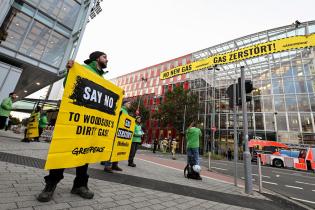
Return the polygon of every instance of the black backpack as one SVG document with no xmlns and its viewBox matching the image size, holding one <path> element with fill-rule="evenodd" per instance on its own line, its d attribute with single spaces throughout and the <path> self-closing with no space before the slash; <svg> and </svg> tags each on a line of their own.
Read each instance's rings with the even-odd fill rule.
<svg viewBox="0 0 315 210">
<path fill-rule="evenodd" d="M 187 164 L 185 168 L 184 169 L 184 176 L 189 179 L 203 180 L 202 179 L 202 177 L 201 179 L 200 174 L 194 171 L 193 168 L 190 164 Z"/>
</svg>

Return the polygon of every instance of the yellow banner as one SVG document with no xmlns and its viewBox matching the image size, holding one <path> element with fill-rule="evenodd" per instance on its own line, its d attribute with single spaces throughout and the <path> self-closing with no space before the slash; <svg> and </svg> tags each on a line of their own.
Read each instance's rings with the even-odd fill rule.
<svg viewBox="0 0 315 210">
<path fill-rule="evenodd" d="M 315 33 L 307 36 L 297 36 L 285 38 L 268 42 L 247 47 L 234 51 L 223 54 L 215 55 L 205 59 L 193 62 L 189 64 L 181 66 L 176 67 L 166 71 L 160 73 L 160 79 L 162 80 L 173 77 L 179 75 L 211 67 L 216 64 L 220 65 L 230 63 L 247 59 L 268 54 L 276 53 L 289 50 L 301 48 L 311 47 L 315 46 Z"/>
<path fill-rule="evenodd" d="M 88 163 L 92 163 L 109 160 L 111 153 L 118 121 L 119 113 L 121 108 L 123 91 L 112 83 L 97 75 L 79 64 L 75 63 L 69 72 L 54 131 L 46 162 L 45 169 L 67 168 L 80 166 Z"/>
<path fill-rule="evenodd" d="M 135 127 L 135 119 L 127 114 L 123 113 L 122 113 L 120 117 L 114 143 L 114 145 L 111 158 L 111 162 L 115 162 L 124 160 L 128 160 L 132 141 L 133 134 Z"/>
<path fill-rule="evenodd" d="M 38 128 L 39 124 L 39 120 L 38 117 L 39 113 L 35 113 L 33 112 L 30 117 L 29 120 L 29 121 L 27 125 L 27 129 L 26 138 L 30 140 L 31 139 L 35 137 L 38 137 L 39 136 L 39 132 Z"/>
</svg>

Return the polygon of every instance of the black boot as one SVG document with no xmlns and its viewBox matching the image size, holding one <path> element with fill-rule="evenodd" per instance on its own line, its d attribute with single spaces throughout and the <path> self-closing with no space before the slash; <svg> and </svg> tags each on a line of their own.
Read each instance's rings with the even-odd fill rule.
<svg viewBox="0 0 315 210">
<path fill-rule="evenodd" d="M 87 188 L 89 187 L 83 186 L 80 187 L 72 188 L 71 192 L 72 194 L 76 194 L 83 198 L 88 199 L 92 199 L 94 197 L 94 193 Z"/>
<path fill-rule="evenodd" d="M 37 200 L 41 202 L 49 202 L 52 198 L 54 192 L 57 185 L 55 184 L 50 183 L 46 183 L 46 185 L 42 192 L 38 195 Z"/>
</svg>

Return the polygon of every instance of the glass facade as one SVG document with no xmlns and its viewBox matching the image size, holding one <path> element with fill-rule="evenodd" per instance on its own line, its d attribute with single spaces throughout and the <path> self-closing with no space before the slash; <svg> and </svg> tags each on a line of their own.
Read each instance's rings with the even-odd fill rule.
<svg viewBox="0 0 315 210">
<path fill-rule="evenodd" d="M 70 40 L 70 35 L 73 30 L 81 8 L 81 4 L 74 0 L 15 0 L 3 22 L 0 29 L 0 33 L 4 35 L 0 41 L 1 46 L 20 53 L 31 59 L 44 63 L 58 69 L 65 55 L 66 50 Z"/>
<path fill-rule="evenodd" d="M 229 106 L 229 100 L 225 90 L 240 77 L 240 66 L 245 66 L 245 76 L 247 80 L 251 80 L 255 89 L 251 94 L 252 100 L 247 103 L 249 134 L 249 138 L 279 141 L 284 143 L 303 144 L 315 144 L 315 126 L 314 122 L 315 110 L 315 48 L 304 48 L 257 57 L 234 63 L 220 65 L 218 71 L 206 70 L 190 73 L 191 87 L 193 91 L 198 92 L 200 107 L 199 120 L 206 118 L 206 123 L 205 128 L 207 136 L 212 135 L 210 130 L 211 126 L 211 120 L 215 122 L 216 131 L 214 137 L 217 151 L 224 150 L 234 142 L 233 125 L 233 111 Z M 211 54 L 224 53 L 248 46 L 282 38 L 299 35 L 304 35 L 315 33 L 315 22 L 311 21 L 303 24 L 296 28 L 291 25 L 254 34 L 224 43 L 192 54 L 193 60 L 200 60 L 205 58 Z M 242 116 L 241 107 L 239 107 L 238 116 L 238 130 L 240 142 L 242 142 Z M 211 114 L 213 110 L 215 115 Z M 204 110 L 208 110 L 205 114 Z M 206 109 L 204 107 L 206 103 Z"/>
</svg>

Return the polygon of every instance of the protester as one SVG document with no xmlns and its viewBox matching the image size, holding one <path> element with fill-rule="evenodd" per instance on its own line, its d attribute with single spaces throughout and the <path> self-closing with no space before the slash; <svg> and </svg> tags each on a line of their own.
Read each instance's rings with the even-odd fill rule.
<svg viewBox="0 0 315 210">
<path fill-rule="evenodd" d="M 6 125 L 7 119 L 9 116 L 12 109 L 12 104 L 13 102 L 17 97 L 16 93 L 13 92 L 9 94 L 9 97 L 4 99 L 1 104 L 0 109 L 0 130 L 4 129 Z"/>
<path fill-rule="evenodd" d="M 196 127 L 195 126 L 195 122 L 193 121 L 188 128 L 186 132 L 187 146 L 187 164 L 188 164 L 192 166 L 198 165 L 199 167 L 199 141 L 202 134 L 200 129 Z M 201 178 L 199 175 L 198 179 L 201 180 Z"/>
<path fill-rule="evenodd" d="M 141 124 L 141 117 L 139 116 L 136 117 L 136 122 L 134 134 L 132 139 L 132 143 L 130 153 L 129 155 L 128 166 L 132 167 L 136 167 L 136 164 L 134 163 L 134 159 L 138 146 L 141 142 L 141 136 L 145 133 L 142 131 Z"/>
<path fill-rule="evenodd" d="M 74 180 L 73 187 L 71 191 L 72 194 L 76 194 L 83 198 L 87 199 L 91 199 L 94 197 L 94 193 L 88 189 L 88 179 L 89 177 L 87 173 L 88 168 L 88 164 L 84 164 L 86 165 L 76 167 L 76 176 Z M 41 202 L 47 202 L 51 200 L 55 189 L 58 183 L 63 177 L 64 169 L 54 169 L 49 171 L 49 175 L 45 177 L 46 186 L 42 192 L 38 195 L 37 200 Z M 96 52 L 91 53 L 88 59 L 83 62 L 87 65 L 84 65 L 86 71 L 90 71 L 94 73 L 96 77 L 98 76 L 102 78 L 105 72 L 103 71 L 107 66 L 108 61 L 105 53 L 98 51 L 94 51 Z M 69 70 L 73 66 L 74 62 L 72 60 L 67 62 L 66 68 Z M 66 76 L 65 80 L 68 78 Z"/>
<path fill-rule="evenodd" d="M 115 162 L 105 161 L 100 164 L 103 164 L 104 162 L 104 171 L 109 173 L 113 173 L 113 170 L 119 171 L 123 171 L 122 170 L 119 166 L 118 168 L 118 162 Z M 131 103 L 130 101 L 125 99 L 125 101 L 124 99 L 122 104 L 121 111 L 121 112 L 125 114 L 128 114 L 128 111 L 131 107 Z"/>
<path fill-rule="evenodd" d="M 39 138 L 41 134 L 40 132 L 39 134 L 39 123 L 41 116 L 41 112 L 42 108 L 39 106 L 37 106 L 35 110 L 35 116 L 37 117 L 38 123 L 38 136 L 36 137 L 34 137 L 34 141 L 37 142 L 39 142 Z"/>
<path fill-rule="evenodd" d="M 46 128 L 48 124 L 47 116 L 46 112 L 42 112 L 40 116 L 39 125 L 39 138 L 43 132 Z"/>
<path fill-rule="evenodd" d="M 162 153 L 166 153 L 168 145 L 168 140 L 166 137 L 162 142 L 162 149 L 163 147 Z"/>
</svg>

